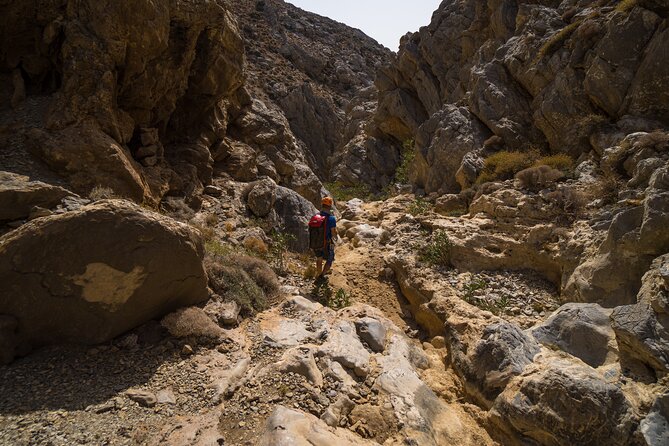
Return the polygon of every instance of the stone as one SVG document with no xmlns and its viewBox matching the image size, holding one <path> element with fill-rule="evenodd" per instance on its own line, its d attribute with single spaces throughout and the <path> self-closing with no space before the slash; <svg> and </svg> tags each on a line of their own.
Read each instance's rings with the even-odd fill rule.
<svg viewBox="0 0 669 446">
<path fill-rule="evenodd" d="M 458 366 L 470 386 L 476 386 L 476 393 L 480 393 L 484 401 L 493 401 L 504 389 L 511 380 L 522 373 L 527 366 L 531 364 L 540 350 L 539 344 L 533 339 L 525 334 L 516 326 L 507 322 L 500 322 L 489 325 L 483 330 L 480 341 L 477 343 L 467 361 Z"/>
<path fill-rule="evenodd" d="M 526 437 L 541 444 L 596 444 L 627 445 L 629 440 L 630 430 L 626 428 L 625 420 L 630 404 L 619 387 L 608 382 L 588 366 L 571 363 L 563 360 L 548 360 L 545 364 L 513 381 L 495 401 L 491 413 L 496 424 L 504 429 L 512 428 L 522 439 Z"/>
<path fill-rule="evenodd" d="M 56 207 L 61 201 L 64 198 L 75 194 L 63 188 L 37 181 L 30 181 L 28 177 L 8 172 L 0 171 L 0 220 L 14 220 L 29 217 L 33 208 L 38 207 L 46 209 L 50 209 Z"/>
<path fill-rule="evenodd" d="M 315 416 L 281 406 L 277 406 L 268 418 L 259 443 L 260 446 L 328 446 L 332 445 L 351 446 L 370 446 L 377 443 L 363 439 L 346 429 L 340 428 L 331 428 Z"/>
<path fill-rule="evenodd" d="M 434 210 L 438 213 L 443 215 L 447 215 L 454 212 L 459 211 L 467 211 L 467 203 L 457 194 L 446 194 L 437 198 Z"/>
<path fill-rule="evenodd" d="M 18 326 L 18 320 L 14 317 L 0 314 L 0 365 L 8 364 L 13 360 L 16 352 L 18 340 L 17 339 L 16 333 Z"/>
<path fill-rule="evenodd" d="M 560 349 L 577 357 L 592 367 L 598 367 L 618 358 L 615 351 L 610 347 L 615 344 L 615 335 L 611 326 L 610 318 L 612 310 L 603 308 L 597 304 L 568 303 L 562 306 L 557 310 L 543 323 L 531 329 L 531 334 L 537 341 L 546 346 Z"/>
<path fill-rule="evenodd" d="M 276 364 L 277 370 L 285 373 L 290 372 L 296 373 L 302 375 L 310 382 L 317 387 L 322 387 L 323 383 L 323 378 L 321 372 L 316 364 L 312 348 L 304 347 L 296 347 L 285 352 L 280 361 Z"/>
<path fill-rule="evenodd" d="M 53 211 L 44 208 L 39 206 L 33 206 L 30 211 L 30 213 L 28 217 L 28 220 L 33 220 L 37 218 L 47 217 L 48 216 L 53 215 Z"/>
<path fill-rule="evenodd" d="M 639 429 L 646 446 L 658 446 L 669 443 L 669 393 L 665 393 L 658 396 L 646 417 L 640 422 Z"/>
<path fill-rule="evenodd" d="M 321 417 L 321 418 L 329 427 L 338 427 L 341 419 L 349 414 L 355 406 L 355 403 L 346 395 L 341 395 L 335 402 L 328 407 Z"/>
<path fill-rule="evenodd" d="M 156 396 L 154 393 L 147 391 L 135 389 L 131 389 L 126 392 L 126 396 L 133 401 L 137 402 L 140 406 L 147 407 L 154 407 L 157 402 Z"/>
<path fill-rule="evenodd" d="M 247 199 L 247 203 L 252 213 L 258 217 L 264 217 L 268 215 L 273 208 L 276 201 L 276 183 L 270 179 L 264 179 L 257 182 L 252 188 L 248 194 Z"/>
<path fill-rule="evenodd" d="M 176 405 L 176 398 L 171 388 L 160 389 L 156 394 L 156 402 L 159 404 L 165 404 Z"/>
<path fill-rule="evenodd" d="M 366 317 L 355 321 L 356 330 L 359 337 L 376 353 L 383 352 L 385 348 L 386 333 L 387 334 L 385 326 L 377 320 L 369 317 Z"/>
<path fill-rule="evenodd" d="M 240 305 L 235 300 L 221 301 L 210 300 L 205 307 L 204 310 L 214 321 L 224 325 L 236 325 L 239 321 L 239 317 L 241 309 Z"/>
<path fill-rule="evenodd" d="M 14 316 L 19 321 L 18 340 L 34 346 L 65 342 L 92 344 L 105 342 L 151 319 L 157 318 L 181 306 L 201 302 L 208 297 L 206 275 L 202 265 L 203 243 L 198 232 L 186 225 L 122 200 L 104 200 L 60 215 L 34 220 L 3 236 L 0 240 L 2 255 L 0 259 L 0 313 Z M 55 321 L 52 314 L 60 314 Z"/>
<path fill-rule="evenodd" d="M 204 189 L 204 193 L 213 197 L 221 197 L 223 193 L 222 189 L 216 186 L 211 185 L 207 185 Z"/>
<path fill-rule="evenodd" d="M 309 245 L 309 239 L 307 223 L 310 217 L 317 213 L 317 210 L 311 202 L 290 189 L 280 186 L 276 186 L 276 200 L 274 203 L 274 209 L 283 232 L 293 235 L 295 238 L 289 241 L 289 248 L 299 252 L 303 252 L 307 250 Z"/>
<path fill-rule="evenodd" d="M 341 321 L 333 328 L 324 344 L 319 347 L 317 355 L 321 356 L 325 356 L 334 361 L 339 362 L 342 366 L 351 370 L 356 376 L 361 377 L 367 376 L 369 369 L 370 354 L 364 347 L 357 336 L 355 327 L 353 323 L 346 321 Z"/>
</svg>

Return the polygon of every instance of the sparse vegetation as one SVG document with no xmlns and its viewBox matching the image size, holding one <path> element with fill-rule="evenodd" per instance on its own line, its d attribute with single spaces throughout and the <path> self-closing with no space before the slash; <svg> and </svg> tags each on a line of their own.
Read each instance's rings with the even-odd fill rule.
<svg viewBox="0 0 669 446">
<path fill-rule="evenodd" d="M 337 311 L 350 305 L 350 294 L 340 287 L 336 292 L 330 286 L 327 280 L 318 280 L 314 285 L 312 292 L 312 296 L 322 304 Z"/>
<path fill-rule="evenodd" d="M 424 261 L 431 264 L 441 266 L 450 266 L 451 250 L 453 245 L 446 232 L 442 230 L 438 230 L 432 234 L 432 239 L 427 245 L 422 247 L 421 252 L 419 256 L 420 260 Z"/>
<path fill-rule="evenodd" d="M 208 226 L 204 226 L 198 223 L 190 222 L 191 226 L 198 230 L 201 234 L 205 242 L 205 247 L 208 242 L 214 241 L 216 237 L 216 233 L 214 228 Z"/>
<path fill-rule="evenodd" d="M 261 239 L 255 236 L 249 236 L 244 239 L 243 245 L 246 250 L 253 255 L 262 257 L 267 255 L 269 251 L 267 244 Z"/>
<path fill-rule="evenodd" d="M 325 187 L 335 199 L 337 201 L 348 201 L 354 198 L 367 199 L 370 195 L 370 190 L 368 185 L 361 183 L 351 185 L 347 185 L 340 182 L 332 182 L 323 184 Z"/>
<path fill-rule="evenodd" d="M 501 151 L 491 155 L 485 159 L 484 167 L 479 175 L 475 184 L 481 184 L 493 181 L 501 181 L 511 179 L 518 172 L 531 166 L 537 158 L 536 153 L 531 152 L 505 151 Z"/>
<path fill-rule="evenodd" d="M 603 204 L 614 204 L 618 199 L 618 195 L 623 185 L 623 179 L 618 175 L 611 172 L 605 172 L 599 181 L 596 188 L 596 196 L 601 199 Z"/>
<path fill-rule="evenodd" d="M 415 216 L 422 215 L 429 211 L 432 207 L 432 204 L 428 201 L 422 198 L 416 198 L 409 206 L 407 210 L 411 215 Z"/>
<path fill-rule="evenodd" d="M 223 331 L 201 308 L 195 307 L 190 307 L 186 308 L 182 308 L 174 312 L 169 314 L 162 319 L 161 325 L 167 329 L 171 335 L 181 338 L 190 336 L 212 338 L 218 338 L 223 335 Z"/>
<path fill-rule="evenodd" d="M 289 244 L 295 239 L 295 236 L 287 233 L 282 230 L 272 230 L 270 236 L 272 240 L 269 249 L 269 260 L 274 268 L 280 273 L 284 273 L 286 270 L 286 255 L 288 251 Z"/>
<path fill-rule="evenodd" d="M 481 309 L 492 313 L 498 315 L 506 313 L 510 303 L 510 299 L 508 295 L 504 293 L 500 295 L 494 294 L 482 296 L 476 296 L 476 292 L 480 290 L 484 290 L 488 285 L 486 281 L 482 279 L 473 279 L 464 285 L 464 294 L 463 299 L 470 304 L 476 306 Z"/>
<path fill-rule="evenodd" d="M 639 0 L 621 0 L 616 7 L 616 11 L 618 12 L 622 12 L 624 13 L 629 11 L 635 7 L 639 4 Z"/>
<path fill-rule="evenodd" d="M 96 186 L 89 192 L 88 197 L 93 201 L 97 201 L 101 200 L 108 199 L 118 198 L 113 189 L 103 186 Z"/>
<path fill-rule="evenodd" d="M 395 174 L 395 181 L 402 184 L 409 184 L 409 172 L 415 158 L 414 140 L 411 139 L 404 142 L 402 146 L 401 157 L 400 165 L 397 168 Z"/>
<path fill-rule="evenodd" d="M 539 50 L 535 59 L 537 62 L 542 59 L 553 54 L 562 46 L 564 41 L 569 38 L 574 31 L 579 27 L 583 20 L 576 20 L 549 37 Z"/>
<path fill-rule="evenodd" d="M 267 262 L 261 259 L 241 254 L 235 254 L 228 256 L 227 260 L 230 264 L 238 266 L 246 272 L 264 292 L 267 297 L 273 297 L 279 293 L 280 288 L 280 284 L 276 275 Z"/>
</svg>

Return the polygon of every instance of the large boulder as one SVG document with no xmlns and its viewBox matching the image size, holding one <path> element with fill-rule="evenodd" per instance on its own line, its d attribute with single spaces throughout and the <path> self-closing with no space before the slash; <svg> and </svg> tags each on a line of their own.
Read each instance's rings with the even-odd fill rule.
<svg viewBox="0 0 669 446">
<path fill-rule="evenodd" d="M 639 429 L 647 446 L 657 446 L 669 444 L 669 392 L 658 396 L 650 411 L 646 417 L 641 421 Z"/>
<path fill-rule="evenodd" d="M 657 258 L 653 263 L 649 272 L 644 275 L 643 284 L 639 293 L 637 304 L 621 306 L 614 309 L 611 316 L 613 328 L 620 351 L 621 361 L 626 365 L 633 367 L 635 363 L 640 363 L 660 377 L 669 373 L 669 280 L 667 280 L 669 267 L 669 254 Z"/>
<path fill-rule="evenodd" d="M 560 349 L 569 353 L 579 358 L 592 367 L 597 367 L 604 364 L 610 359 L 615 359 L 616 355 L 612 348 L 615 344 L 615 337 L 609 317 L 612 310 L 603 308 L 597 304 L 568 303 L 561 307 L 544 322 L 531 330 L 531 333 L 535 339 L 544 345 Z"/>
<path fill-rule="evenodd" d="M 14 334 L 19 348 L 64 342 L 91 344 L 104 342 L 153 318 L 158 317 L 179 307 L 199 303 L 208 297 L 206 275 L 202 266 L 203 246 L 200 234 L 189 226 L 121 200 L 110 200 L 98 202 L 64 214 L 35 220 L 0 238 L 0 314 L 14 317 L 18 323 Z"/>
<path fill-rule="evenodd" d="M 274 210 L 282 227 L 281 231 L 294 236 L 294 238 L 289 244 L 290 248 L 297 251 L 304 251 L 308 249 L 309 243 L 309 237 L 307 224 L 310 217 L 315 214 L 317 210 L 312 203 L 294 191 L 290 189 L 280 186 L 276 186 L 276 199 L 274 205 Z"/>
<path fill-rule="evenodd" d="M 30 181 L 28 177 L 8 172 L 0 172 L 0 221 L 5 220 L 14 220 L 27 217 L 34 206 L 39 206 L 47 209 L 55 206 L 65 197 L 73 194 L 63 188 L 38 181 Z"/>
<path fill-rule="evenodd" d="M 600 444 L 613 445 L 628 445 L 630 428 L 626 424 L 626 415 L 631 406 L 618 386 L 608 382 L 591 368 L 563 360 L 550 359 L 511 383 L 495 401 L 492 411 L 493 419 L 501 424 L 502 429 L 512 428 L 522 437 L 527 437 L 539 444 L 550 445 Z"/>
</svg>

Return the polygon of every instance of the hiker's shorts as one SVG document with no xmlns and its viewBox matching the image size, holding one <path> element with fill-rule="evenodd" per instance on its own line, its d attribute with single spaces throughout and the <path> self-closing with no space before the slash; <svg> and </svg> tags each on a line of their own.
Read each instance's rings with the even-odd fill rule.
<svg viewBox="0 0 669 446">
<path fill-rule="evenodd" d="M 328 244 L 326 248 L 318 250 L 314 250 L 314 252 L 317 258 L 321 258 L 325 259 L 327 263 L 332 263 L 335 259 L 335 255 L 334 246 L 332 243 Z"/>
</svg>

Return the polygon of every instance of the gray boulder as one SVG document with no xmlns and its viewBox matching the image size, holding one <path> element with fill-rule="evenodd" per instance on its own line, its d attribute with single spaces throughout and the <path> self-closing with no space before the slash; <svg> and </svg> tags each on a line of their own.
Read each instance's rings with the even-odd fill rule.
<svg viewBox="0 0 669 446">
<path fill-rule="evenodd" d="M 280 186 L 276 186 L 276 200 L 274 204 L 274 210 L 280 223 L 283 232 L 294 236 L 294 239 L 290 241 L 289 246 L 292 249 L 301 252 L 306 251 L 309 245 L 308 224 L 309 218 L 318 211 L 313 204 L 293 190 Z"/>
<path fill-rule="evenodd" d="M 264 217 L 268 215 L 272 209 L 276 200 L 276 183 L 270 179 L 264 179 L 255 183 L 254 185 L 248 194 L 247 201 L 249 208 L 253 214 L 259 217 Z"/>
<path fill-rule="evenodd" d="M 579 358 L 592 367 L 597 367 L 606 363 L 611 352 L 610 345 L 614 343 L 615 337 L 609 318 L 612 310 L 603 308 L 596 304 L 569 303 L 564 305 L 551 315 L 548 320 L 531 330 L 531 333 L 538 342 L 549 347 L 555 347 L 567 352 Z"/>
<path fill-rule="evenodd" d="M 639 431 L 643 437 L 644 444 L 648 446 L 660 446 L 669 444 L 669 392 L 658 396 L 649 413 L 640 423 Z"/>
<path fill-rule="evenodd" d="M 512 428 L 521 438 L 528 437 L 539 444 L 552 445 L 629 445 L 629 427 L 625 425 L 626 415 L 631 406 L 619 387 L 609 383 L 592 369 L 588 367 L 561 360 L 554 360 L 542 365 L 543 367 L 514 380 L 496 400 L 492 409 L 493 419 L 504 429 Z"/>
<path fill-rule="evenodd" d="M 460 363 L 458 367 L 466 380 L 470 392 L 488 406 L 501 393 L 512 378 L 521 374 L 526 367 L 533 362 L 534 357 L 540 350 L 540 345 L 516 326 L 507 322 L 498 322 L 485 327 L 480 340 L 467 360 Z"/>
<path fill-rule="evenodd" d="M 652 263 L 651 268 L 643 277 L 643 284 L 637 298 L 638 304 L 616 307 L 611 314 L 612 325 L 620 351 L 621 361 L 625 365 L 634 366 L 635 363 L 640 363 L 661 376 L 669 372 L 669 286 L 665 278 L 666 271 L 669 267 L 669 254 L 658 258 Z"/>
<path fill-rule="evenodd" d="M 98 202 L 67 213 L 35 220 L 0 238 L 0 314 L 12 316 L 18 321 L 17 339 L 22 347 L 66 342 L 89 344 L 104 342 L 151 319 L 159 317 L 181 306 L 192 305 L 208 298 L 206 275 L 202 265 L 204 250 L 200 234 L 191 227 L 122 200 L 108 200 Z"/>
<path fill-rule="evenodd" d="M 366 317 L 355 321 L 356 330 L 360 339 L 367 343 L 368 346 L 375 352 L 382 352 L 385 348 L 386 335 L 387 331 L 384 325 L 377 320 L 369 317 Z"/>
</svg>

